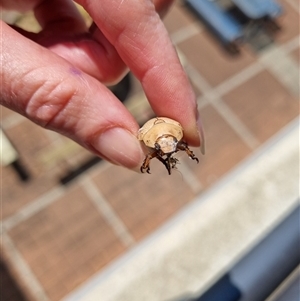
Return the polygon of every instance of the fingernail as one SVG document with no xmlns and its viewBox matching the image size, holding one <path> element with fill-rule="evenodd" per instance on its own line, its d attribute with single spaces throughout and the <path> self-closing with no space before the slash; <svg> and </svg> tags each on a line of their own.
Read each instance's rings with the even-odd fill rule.
<svg viewBox="0 0 300 301">
<path fill-rule="evenodd" d="M 126 130 L 121 128 L 111 128 L 105 132 L 94 142 L 94 146 L 100 153 L 104 157 L 113 163 L 119 165 L 121 165 L 130 169 L 138 170 L 141 163 L 143 159 L 143 153 L 141 149 L 140 144 L 136 137 L 132 134 Z"/>
<path fill-rule="evenodd" d="M 200 117 L 198 114 L 197 123 L 197 128 L 200 139 L 200 150 L 203 155 L 205 154 L 205 137 L 203 128 Z"/>
</svg>

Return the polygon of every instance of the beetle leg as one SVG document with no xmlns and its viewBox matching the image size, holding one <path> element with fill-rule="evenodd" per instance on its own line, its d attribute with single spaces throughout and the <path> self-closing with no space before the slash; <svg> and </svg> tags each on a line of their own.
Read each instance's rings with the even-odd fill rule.
<svg viewBox="0 0 300 301">
<path fill-rule="evenodd" d="M 190 159 L 195 160 L 196 160 L 197 163 L 199 163 L 199 160 L 198 159 L 193 152 L 193 151 L 190 150 L 186 142 L 182 141 L 179 141 L 177 145 L 177 149 L 180 150 L 185 151 L 188 155 Z"/>
<path fill-rule="evenodd" d="M 160 151 L 155 151 L 152 153 L 147 154 L 140 169 L 140 170 L 143 174 L 146 171 L 149 175 L 150 173 L 150 162 L 153 158 L 157 158 L 160 162 L 162 162 L 169 172 L 168 163 L 167 164 L 166 160 L 164 160 L 159 152 Z"/>
<path fill-rule="evenodd" d="M 150 173 L 150 163 L 151 159 L 156 158 L 165 166 L 168 171 L 169 175 L 171 174 L 171 169 L 175 167 L 177 158 L 175 159 L 169 156 L 165 159 L 163 159 L 161 155 L 156 151 L 155 152 L 148 154 L 147 155 L 144 160 L 142 166 L 141 165 L 140 170 L 143 174 L 146 171 L 149 175 Z"/>
<path fill-rule="evenodd" d="M 170 161 L 171 167 L 172 169 L 176 168 L 176 166 L 179 162 L 180 161 L 176 158 L 172 157 L 170 157 Z"/>
<path fill-rule="evenodd" d="M 150 173 L 150 163 L 151 159 L 157 156 L 156 152 L 152 152 L 154 153 L 147 154 L 145 158 L 141 167 L 140 166 L 140 170 L 143 174 L 146 171 L 149 175 Z"/>
<path fill-rule="evenodd" d="M 175 168 L 176 168 L 176 164 L 180 161 L 176 158 L 174 158 L 173 159 L 172 154 L 169 154 L 166 159 L 159 160 L 165 165 L 165 166 L 168 171 L 168 174 L 171 175 L 171 170 Z"/>
<path fill-rule="evenodd" d="M 171 175 L 171 173 L 172 169 L 176 168 L 176 164 L 178 164 L 179 160 L 176 158 L 172 157 L 172 154 L 168 154 L 166 159 L 164 159 L 157 157 L 165 166 L 168 171 L 169 175 Z"/>
<path fill-rule="evenodd" d="M 161 156 L 157 156 L 157 159 L 161 162 L 163 163 L 167 170 L 169 175 L 171 175 L 172 162 L 171 164 L 170 160 L 170 156 L 169 156 L 165 159 L 164 160 Z"/>
<path fill-rule="evenodd" d="M 143 174 L 146 171 L 149 175 L 150 173 L 150 162 L 153 158 L 157 158 L 166 168 L 168 172 L 169 175 L 171 175 L 171 170 L 175 168 L 176 168 L 176 164 L 180 161 L 176 158 L 172 157 L 172 154 L 168 154 L 166 158 L 164 160 L 163 155 L 165 155 L 157 151 L 154 152 L 146 155 L 146 156 L 141 167 L 140 166 L 140 170 Z"/>
</svg>

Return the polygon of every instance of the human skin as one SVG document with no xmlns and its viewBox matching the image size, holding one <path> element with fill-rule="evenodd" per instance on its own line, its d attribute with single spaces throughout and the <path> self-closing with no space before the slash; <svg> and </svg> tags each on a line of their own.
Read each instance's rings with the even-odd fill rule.
<svg viewBox="0 0 300 301">
<path fill-rule="evenodd" d="M 71 0 L 36 0 L 20 1 L 3 0 L 1 5 L 3 9 L 33 10 L 36 18 L 42 28 L 41 32 L 34 34 L 8 25 L 1 21 L 1 104 L 21 114 L 41 126 L 58 132 L 74 140 L 84 147 L 111 162 L 137 171 L 144 158 L 143 149 L 136 136 L 139 127 L 136 121 L 121 102 L 110 91 L 105 85 L 115 83 L 130 70 L 141 83 L 149 102 L 157 116 L 165 116 L 176 120 L 182 124 L 184 131 L 184 139 L 192 146 L 204 145 L 203 136 L 194 93 L 158 13 L 164 14 L 172 1 L 162 0 L 151 1 L 147 0 L 78 0 L 95 22 L 89 29 Z"/>
</svg>

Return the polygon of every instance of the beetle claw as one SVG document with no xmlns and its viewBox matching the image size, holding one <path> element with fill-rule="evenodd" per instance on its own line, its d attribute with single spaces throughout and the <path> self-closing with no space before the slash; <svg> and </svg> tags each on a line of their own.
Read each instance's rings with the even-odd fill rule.
<svg viewBox="0 0 300 301">
<path fill-rule="evenodd" d="M 199 163 L 199 159 L 198 158 L 194 156 L 195 157 L 189 157 L 193 160 L 196 160 L 197 164 Z"/>
<path fill-rule="evenodd" d="M 199 163 L 199 159 L 197 158 L 193 152 L 193 151 L 190 150 L 186 142 L 182 141 L 178 143 L 177 147 L 178 149 L 186 152 L 190 159 L 195 160 L 196 160 L 197 164 Z"/>
<path fill-rule="evenodd" d="M 140 168 L 141 173 L 145 173 L 145 170 L 148 174 L 152 174 L 150 172 L 150 167 L 149 166 L 145 166 L 145 164 L 143 164 Z"/>
</svg>

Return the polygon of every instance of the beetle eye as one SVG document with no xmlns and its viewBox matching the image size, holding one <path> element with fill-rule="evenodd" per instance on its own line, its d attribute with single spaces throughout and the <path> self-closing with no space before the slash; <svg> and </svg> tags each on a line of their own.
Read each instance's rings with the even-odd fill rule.
<svg viewBox="0 0 300 301">
<path fill-rule="evenodd" d="M 160 150 L 160 146 L 156 141 L 155 145 L 154 145 L 156 150 Z"/>
</svg>

